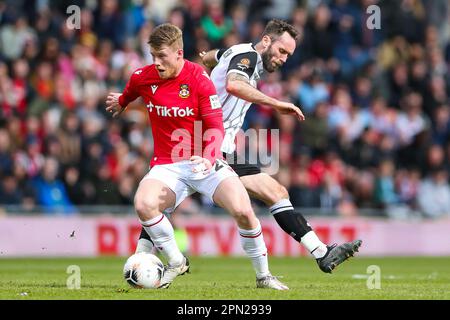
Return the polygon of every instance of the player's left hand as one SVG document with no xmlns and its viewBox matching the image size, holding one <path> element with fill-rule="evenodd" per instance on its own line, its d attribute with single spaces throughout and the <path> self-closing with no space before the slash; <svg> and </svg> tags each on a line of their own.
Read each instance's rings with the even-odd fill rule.
<svg viewBox="0 0 450 320">
<path fill-rule="evenodd" d="M 214 68 L 217 64 L 217 62 L 216 61 L 212 61 L 211 56 L 212 58 L 212 51 L 208 56 L 208 52 L 204 51 L 203 51 L 199 53 L 199 57 L 200 57 L 202 62 L 206 67 L 211 69 Z"/>
<path fill-rule="evenodd" d="M 294 115 L 299 119 L 297 120 L 301 121 L 305 120 L 305 117 L 300 108 L 293 104 L 288 102 L 280 102 L 276 107 L 277 111 L 281 113 L 282 114 L 290 114 Z"/>
<path fill-rule="evenodd" d="M 190 158 L 191 164 L 193 164 L 192 172 L 197 173 L 201 172 L 202 173 L 205 175 L 209 173 L 212 167 L 212 165 L 210 161 L 208 159 L 200 157 L 201 156 L 193 156 Z"/>
</svg>

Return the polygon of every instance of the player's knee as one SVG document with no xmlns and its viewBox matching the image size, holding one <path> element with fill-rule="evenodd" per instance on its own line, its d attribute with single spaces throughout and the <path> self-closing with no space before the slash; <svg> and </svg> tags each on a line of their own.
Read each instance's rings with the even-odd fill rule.
<svg viewBox="0 0 450 320">
<path fill-rule="evenodd" d="M 255 214 L 253 210 L 250 205 L 247 206 L 245 205 L 242 206 L 234 210 L 233 215 L 237 223 L 240 227 L 250 227 L 253 223 L 254 218 L 255 220 Z"/>
<path fill-rule="evenodd" d="M 136 196 L 134 200 L 134 203 L 135 209 L 140 219 L 144 221 L 152 218 L 160 214 L 159 209 L 159 205 L 158 201 L 154 199 Z"/>
</svg>

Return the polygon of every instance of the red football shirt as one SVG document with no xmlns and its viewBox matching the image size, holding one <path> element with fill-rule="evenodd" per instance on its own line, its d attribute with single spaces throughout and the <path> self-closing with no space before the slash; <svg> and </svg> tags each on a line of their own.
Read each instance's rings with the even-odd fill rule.
<svg viewBox="0 0 450 320">
<path fill-rule="evenodd" d="M 136 70 L 131 77 L 123 93 L 119 98 L 119 102 L 122 107 L 126 107 L 130 102 L 141 96 L 146 104 L 151 124 L 154 141 L 154 155 L 151 161 L 151 166 L 161 164 L 167 164 L 189 159 L 192 155 L 198 155 L 210 160 L 212 165 L 217 158 L 223 158 L 220 149 L 224 133 L 222 118 L 222 109 L 213 84 L 208 75 L 201 66 L 185 59 L 184 67 L 177 77 L 169 79 L 160 79 L 154 64 Z"/>
</svg>

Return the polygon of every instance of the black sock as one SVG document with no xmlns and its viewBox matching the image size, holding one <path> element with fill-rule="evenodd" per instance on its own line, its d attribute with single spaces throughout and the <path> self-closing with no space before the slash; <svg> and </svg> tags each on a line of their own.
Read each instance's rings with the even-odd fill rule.
<svg viewBox="0 0 450 320">
<path fill-rule="evenodd" d="M 282 229 L 300 243 L 301 239 L 304 235 L 313 230 L 309 225 L 306 220 L 301 213 L 298 213 L 291 209 L 288 209 L 283 211 L 279 211 L 273 215 L 276 221 Z"/>
</svg>

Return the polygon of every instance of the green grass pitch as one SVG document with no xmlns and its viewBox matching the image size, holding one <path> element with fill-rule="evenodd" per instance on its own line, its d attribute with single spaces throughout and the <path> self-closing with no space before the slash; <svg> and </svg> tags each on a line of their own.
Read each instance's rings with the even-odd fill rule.
<svg viewBox="0 0 450 320">
<path fill-rule="evenodd" d="M 122 269 L 126 257 L 102 257 L 100 258 L 54 258 L 16 259 L 4 258 L 0 259 L 0 299 L 140 299 L 163 300 L 205 300 L 214 299 L 237 300 L 241 299 L 256 300 L 342 299 L 450 299 L 450 257 L 434 258 L 415 257 L 401 258 L 353 258 L 338 267 L 332 275 L 321 273 L 312 258 L 270 258 L 271 271 L 275 275 L 283 276 L 282 280 L 290 287 L 290 291 L 277 291 L 256 289 L 254 275 L 250 261 L 245 258 L 215 258 L 197 257 L 191 258 L 191 273 L 177 278 L 168 290 L 140 290 L 129 287 L 122 277 Z M 81 289 L 69 290 L 66 284 L 71 275 L 66 272 L 69 265 L 78 265 L 81 271 Z M 371 264 L 380 267 L 381 289 L 368 289 L 367 283 L 375 283 L 367 278 L 374 275 L 366 271 Z"/>
</svg>

